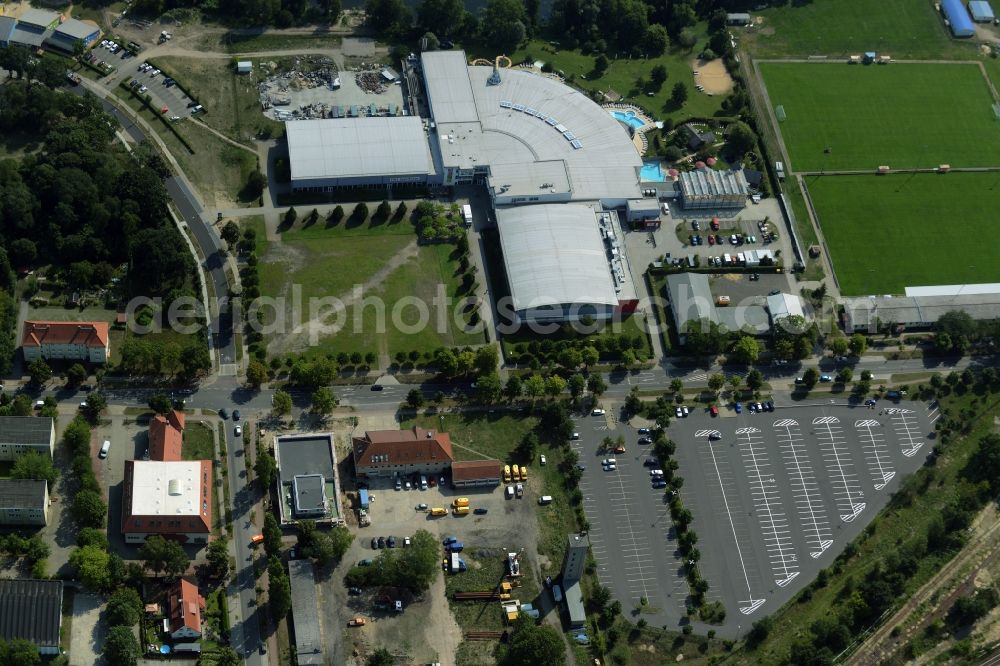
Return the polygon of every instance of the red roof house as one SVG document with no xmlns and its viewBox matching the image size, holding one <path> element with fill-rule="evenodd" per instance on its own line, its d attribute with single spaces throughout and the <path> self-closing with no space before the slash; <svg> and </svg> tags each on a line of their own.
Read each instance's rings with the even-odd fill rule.
<svg viewBox="0 0 1000 666">
<path fill-rule="evenodd" d="M 94 363 L 105 363 L 110 355 L 109 340 L 109 324 L 104 322 L 44 321 L 25 321 L 22 340 L 22 349 L 26 361 L 31 362 L 38 358 L 64 360 L 79 360 Z"/>
<path fill-rule="evenodd" d="M 170 634 L 173 639 L 199 639 L 202 634 L 202 614 L 205 609 L 205 600 L 200 594 L 197 586 L 181 578 L 171 588 L 168 594 L 169 622 Z"/>
<path fill-rule="evenodd" d="M 149 456 L 151 460 L 162 461 L 182 461 L 182 443 L 185 421 L 184 412 L 173 410 L 167 414 L 154 416 L 150 423 L 149 432 Z"/>
</svg>

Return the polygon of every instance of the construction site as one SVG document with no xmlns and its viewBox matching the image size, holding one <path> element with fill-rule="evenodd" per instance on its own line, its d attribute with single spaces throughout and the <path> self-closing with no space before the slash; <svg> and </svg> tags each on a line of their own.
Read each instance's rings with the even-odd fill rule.
<svg viewBox="0 0 1000 666">
<path fill-rule="evenodd" d="M 278 121 L 309 119 L 403 115 L 403 103 L 404 95 L 400 78 L 392 68 L 378 63 L 359 62 L 342 69 L 333 58 L 313 55 L 297 57 L 289 64 L 263 60 L 259 65 L 261 80 L 258 87 L 261 108 L 265 115 Z"/>
</svg>

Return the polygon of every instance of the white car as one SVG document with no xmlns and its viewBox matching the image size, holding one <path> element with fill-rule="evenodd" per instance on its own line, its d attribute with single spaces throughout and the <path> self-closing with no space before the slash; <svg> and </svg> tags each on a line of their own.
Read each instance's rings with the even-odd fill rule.
<svg viewBox="0 0 1000 666">
<path fill-rule="evenodd" d="M 661 469 L 652 469 L 649 473 L 651 477 L 663 476 L 664 474 L 663 470 Z"/>
<path fill-rule="evenodd" d="M 605 415 L 605 410 L 600 408 L 596 408 L 592 410 L 592 416 L 601 416 Z"/>
<path fill-rule="evenodd" d="M 234 429 L 234 434 L 237 438 L 238 437 L 242 436 L 242 430 L 241 426 L 237 425 Z"/>
<path fill-rule="evenodd" d="M 614 465 L 616 464 L 616 459 L 614 458 L 609 458 L 602 460 L 601 464 L 605 466 Z"/>
<path fill-rule="evenodd" d="M 143 85 L 138 88 L 140 93 L 144 93 L 148 90 L 147 86 Z"/>
<path fill-rule="evenodd" d="M 150 76 L 153 77 L 155 77 L 159 75 L 161 73 L 159 69 L 154 69 L 150 72 Z"/>
<path fill-rule="evenodd" d="M 539 459 L 540 465 L 545 465 L 547 464 L 547 460 L 545 454 L 541 454 Z"/>
<path fill-rule="evenodd" d="M 682 411 L 684 417 L 687 417 L 689 415 L 689 411 L 688 407 L 685 405 L 681 407 Z"/>
<path fill-rule="evenodd" d="M 605 471 L 613 471 L 617 469 L 617 465 L 614 463 L 612 463 L 605 466 L 604 467 Z"/>
<path fill-rule="evenodd" d="M 675 414 L 677 418 L 681 418 L 683 413 L 681 408 L 679 405 L 675 410 Z"/>
<path fill-rule="evenodd" d="M 580 435 L 579 432 L 574 432 L 571 437 L 571 440 L 578 440 L 580 439 Z"/>
</svg>

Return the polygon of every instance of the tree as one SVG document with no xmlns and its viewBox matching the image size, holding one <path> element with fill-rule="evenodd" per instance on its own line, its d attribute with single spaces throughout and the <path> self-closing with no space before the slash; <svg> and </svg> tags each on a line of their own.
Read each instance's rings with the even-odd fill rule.
<svg viewBox="0 0 1000 666">
<path fill-rule="evenodd" d="M 660 64 L 653 67 L 650 72 L 650 81 L 657 90 L 666 82 L 668 74 L 664 65 Z M 657 28 L 662 26 L 653 26 Z"/>
<path fill-rule="evenodd" d="M 290 394 L 282 390 L 278 390 L 273 394 L 272 401 L 272 409 L 275 414 L 281 416 L 289 414 L 292 409 L 292 399 Z"/>
<path fill-rule="evenodd" d="M 668 33 L 665 27 L 657 23 L 653 23 L 647 28 L 644 36 L 642 45 L 647 57 L 656 57 L 661 55 L 666 51 L 669 46 L 670 42 Z"/>
<path fill-rule="evenodd" d="M 589 367 L 598 363 L 599 361 L 599 352 L 592 346 L 587 346 L 580 350 L 581 356 L 581 360 L 585 367 Z"/>
<path fill-rule="evenodd" d="M 148 405 L 152 410 L 158 414 L 165 414 L 171 411 L 173 407 L 171 402 L 168 396 L 162 393 L 158 393 L 149 398 Z"/>
<path fill-rule="evenodd" d="M 40 357 L 30 363 L 28 367 L 28 371 L 31 383 L 36 386 L 42 385 L 51 379 L 52 375 L 51 367 Z"/>
<path fill-rule="evenodd" d="M 484 404 L 493 404 L 499 401 L 502 396 L 502 384 L 497 374 L 493 373 L 480 377 L 477 381 L 476 393 L 479 401 Z"/>
<path fill-rule="evenodd" d="M 248 198 L 255 199 L 259 198 L 263 193 L 268 184 L 266 176 L 258 170 L 255 170 L 248 175 L 245 187 L 245 192 Z"/>
<path fill-rule="evenodd" d="M 852 355 L 857 356 L 863 355 L 867 348 L 867 338 L 863 335 L 859 333 L 855 333 L 850 337 L 849 346 Z"/>
<path fill-rule="evenodd" d="M 842 336 L 838 336 L 831 341 L 829 346 L 832 353 L 836 356 L 842 356 L 847 353 L 849 346 L 848 339 Z"/>
<path fill-rule="evenodd" d="M 282 545 L 282 533 L 279 524 L 273 514 L 269 512 L 265 514 L 262 532 L 264 550 L 269 557 L 279 555 Z"/>
<path fill-rule="evenodd" d="M 222 646 L 216 654 L 215 659 L 215 666 L 239 666 L 244 662 L 236 651 L 236 650 L 228 646 Z"/>
<path fill-rule="evenodd" d="M 254 464 L 254 470 L 264 489 L 268 489 L 273 483 L 277 473 L 277 465 L 273 456 L 265 449 L 258 447 L 257 455 Z"/>
<path fill-rule="evenodd" d="M 561 377 L 557 375 L 552 375 L 545 379 L 545 393 L 550 396 L 555 397 L 559 395 L 566 387 L 566 381 Z"/>
<path fill-rule="evenodd" d="M 124 626 L 131 627 L 139 623 L 143 609 L 143 603 L 137 591 L 129 587 L 122 587 L 112 593 L 105 610 L 105 619 L 108 626 Z"/>
<path fill-rule="evenodd" d="M 139 559 L 143 561 L 144 566 L 155 574 L 159 574 L 161 571 L 172 577 L 182 574 L 187 569 L 190 562 L 182 547 L 178 542 L 166 539 L 158 535 L 154 535 L 147 538 L 144 544 L 138 550 Z"/>
<path fill-rule="evenodd" d="M 410 11 L 401 0 L 366 0 L 365 6 L 366 23 L 373 28 L 382 32 L 395 32 L 404 30 L 409 28 L 412 18 Z"/>
<path fill-rule="evenodd" d="M 534 621 L 522 612 L 515 622 L 506 652 L 500 662 L 508 666 L 519 666 L 525 664 L 545 664 L 549 666 L 558 666 L 565 663 L 565 648 L 561 638 L 555 629 L 547 625 L 536 625 Z"/>
<path fill-rule="evenodd" d="M 475 356 L 475 367 L 477 372 L 482 375 L 492 373 L 496 371 L 499 363 L 499 355 L 496 345 L 488 345 L 477 349 Z"/>
<path fill-rule="evenodd" d="M 256 390 L 268 379 L 268 371 L 265 365 L 255 358 L 249 361 L 246 372 L 248 384 Z"/>
<path fill-rule="evenodd" d="M 746 379 L 747 386 L 753 391 L 757 391 L 763 386 L 764 380 L 762 372 L 758 368 L 753 368 L 748 373 Z"/>
<path fill-rule="evenodd" d="M 678 82 L 672 87 L 671 101 L 675 106 L 682 106 L 688 97 L 688 90 L 686 86 L 683 82 Z"/>
<path fill-rule="evenodd" d="M 327 387 L 319 387 L 312 395 L 312 412 L 325 416 L 331 413 L 337 404 L 337 400 L 332 390 Z"/>
<path fill-rule="evenodd" d="M 587 389 L 596 397 L 601 396 L 607 389 L 607 385 L 603 378 L 598 374 L 591 374 L 587 379 Z"/>
<path fill-rule="evenodd" d="M 215 539 L 209 543 L 206 555 L 206 559 L 209 569 L 214 577 L 221 579 L 228 575 L 230 568 L 230 558 L 227 541 L 220 539 Z"/>
<path fill-rule="evenodd" d="M 819 377 L 819 372 L 814 368 L 808 368 L 803 374 L 803 384 L 807 389 L 812 389 L 818 383 Z"/>
<path fill-rule="evenodd" d="M 352 212 L 351 218 L 357 222 L 363 222 L 369 217 L 369 210 L 367 204 L 363 202 L 358 202 Z"/>
<path fill-rule="evenodd" d="M 283 225 L 286 227 L 290 227 L 297 220 L 298 216 L 296 209 L 294 207 L 290 207 L 286 212 L 283 217 Z"/>
<path fill-rule="evenodd" d="M 452 36 L 463 20 L 465 8 L 461 0 L 422 0 L 417 7 L 417 22 L 422 29 L 435 32 L 445 38 Z"/>
<path fill-rule="evenodd" d="M 524 381 L 524 394 L 530 398 L 537 398 L 544 394 L 545 390 L 545 381 L 543 377 L 533 374 Z"/>
<path fill-rule="evenodd" d="M 240 239 L 240 229 L 238 224 L 234 220 L 229 220 L 223 227 L 220 233 L 221 238 L 226 242 L 230 250 L 236 245 Z"/>
<path fill-rule="evenodd" d="M 530 461 L 534 459 L 537 450 L 540 444 L 538 436 L 533 432 L 527 432 L 522 438 L 517 447 L 517 453 L 522 459 Z"/>
<path fill-rule="evenodd" d="M 853 372 L 851 368 L 845 366 L 838 371 L 836 378 L 838 382 L 843 383 L 847 383 L 851 381 L 853 377 Z"/>
<path fill-rule="evenodd" d="M 730 125 L 726 138 L 726 143 L 729 150 L 735 156 L 741 157 L 754 149 L 756 142 L 756 138 L 752 129 L 745 123 L 740 120 Z"/>
<path fill-rule="evenodd" d="M 365 663 L 366 666 L 394 666 L 396 662 L 395 658 L 387 648 L 383 647 L 378 647 L 367 659 Z"/>
<path fill-rule="evenodd" d="M 708 379 L 708 387 L 712 392 L 717 393 L 722 389 L 726 381 L 725 375 L 721 373 L 713 373 Z"/>
<path fill-rule="evenodd" d="M 407 406 L 413 409 L 419 409 L 424 403 L 424 397 L 422 391 L 418 388 L 414 388 L 407 393 L 406 402 Z"/>
<path fill-rule="evenodd" d="M 487 42 L 504 53 L 512 53 L 527 36 L 527 18 L 524 4 L 519 0 L 489 0 L 486 5 L 481 24 L 482 33 Z"/>
<path fill-rule="evenodd" d="M 596 56 L 593 69 L 595 74 L 599 76 L 604 74 L 607 70 L 610 64 L 608 58 L 605 54 L 601 53 Z"/>
<path fill-rule="evenodd" d="M 737 342 L 734 348 L 734 354 L 737 359 L 744 363 L 751 364 L 755 363 L 758 359 L 760 354 L 760 346 L 757 340 L 750 336 L 742 336 Z"/>
<path fill-rule="evenodd" d="M 114 626 L 108 632 L 104 643 L 103 654 L 108 663 L 118 666 L 136 666 L 140 653 L 140 647 L 130 627 L 122 626 Z"/>
<path fill-rule="evenodd" d="M 522 395 L 522 383 L 520 378 L 516 375 L 511 375 L 508 379 L 504 388 L 504 393 L 506 398 L 511 401 L 517 400 Z"/>
<path fill-rule="evenodd" d="M 13 639 L 5 644 L 0 639 L 0 662 L 7 666 L 36 666 L 42 663 L 42 660 L 38 646 L 26 639 Z M 54 659 L 52 663 L 56 663 Z"/>
<path fill-rule="evenodd" d="M 72 505 L 72 513 L 79 526 L 100 528 L 104 527 L 108 509 L 99 493 L 93 490 L 80 490 L 74 498 Z"/>
<path fill-rule="evenodd" d="M 388 219 L 392 213 L 392 207 L 388 200 L 383 200 L 379 205 L 376 210 L 375 217 L 383 221 Z"/>
<path fill-rule="evenodd" d="M 683 389 L 683 381 L 679 378 L 674 378 L 670 383 L 670 389 L 672 393 L 676 394 L 680 393 Z"/>
<path fill-rule="evenodd" d="M 740 388 L 742 384 L 743 378 L 739 375 L 734 374 L 730 376 L 727 380 L 730 386 L 734 396 Z"/>
<path fill-rule="evenodd" d="M 99 592 L 106 590 L 110 586 L 109 555 L 107 548 L 99 545 L 87 545 L 73 550 L 69 558 L 69 563 L 74 569 L 77 577 L 88 591 Z"/>
<path fill-rule="evenodd" d="M 279 576 L 269 571 L 269 580 L 268 595 L 272 616 L 277 620 L 284 618 L 288 613 L 291 608 L 291 597 L 290 582 L 288 576 L 282 571 Z"/>
<path fill-rule="evenodd" d="M 569 377 L 567 384 L 571 395 L 574 399 L 579 397 L 583 392 L 586 386 L 586 380 L 581 373 L 575 373 Z"/>
<path fill-rule="evenodd" d="M 83 414 L 93 423 L 107 407 L 107 401 L 105 396 L 99 392 L 91 392 L 86 399 L 86 407 L 82 409 Z"/>
<path fill-rule="evenodd" d="M 86 369 L 80 363 L 75 363 L 67 369 L 66 374 L 67 384 L 72 387 L 78 386 L 85 381 L 88 375 Z"/>
<path fill-rule="evenodd" d="M 59 472 L 54 466 L 52 458 L 35 451 L 27 451 L 16 458 L 10 474 L 13 479 L 40 480 L 46 480 L 51 491 Z"/>
</svg>

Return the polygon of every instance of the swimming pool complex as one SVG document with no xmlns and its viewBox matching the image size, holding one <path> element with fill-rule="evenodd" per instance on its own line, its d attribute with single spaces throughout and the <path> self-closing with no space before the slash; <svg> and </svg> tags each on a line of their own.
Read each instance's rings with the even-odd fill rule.
<svg viewBox="0 0 1000 666">
<path fill-rule="evenodd" d="M 640 170 L 640 182 L 666 182 L 666 175 L 663 169 L 661 161 L 645 161 Z"/>
<path fill-rule="evenodd" d="M 609 112 L 615 119 L 635 129 L 638 129 L 646 125 L 646 121 L 638 117 L 634 111 L 624 111 L 616 110 Z"/>
</svg>

